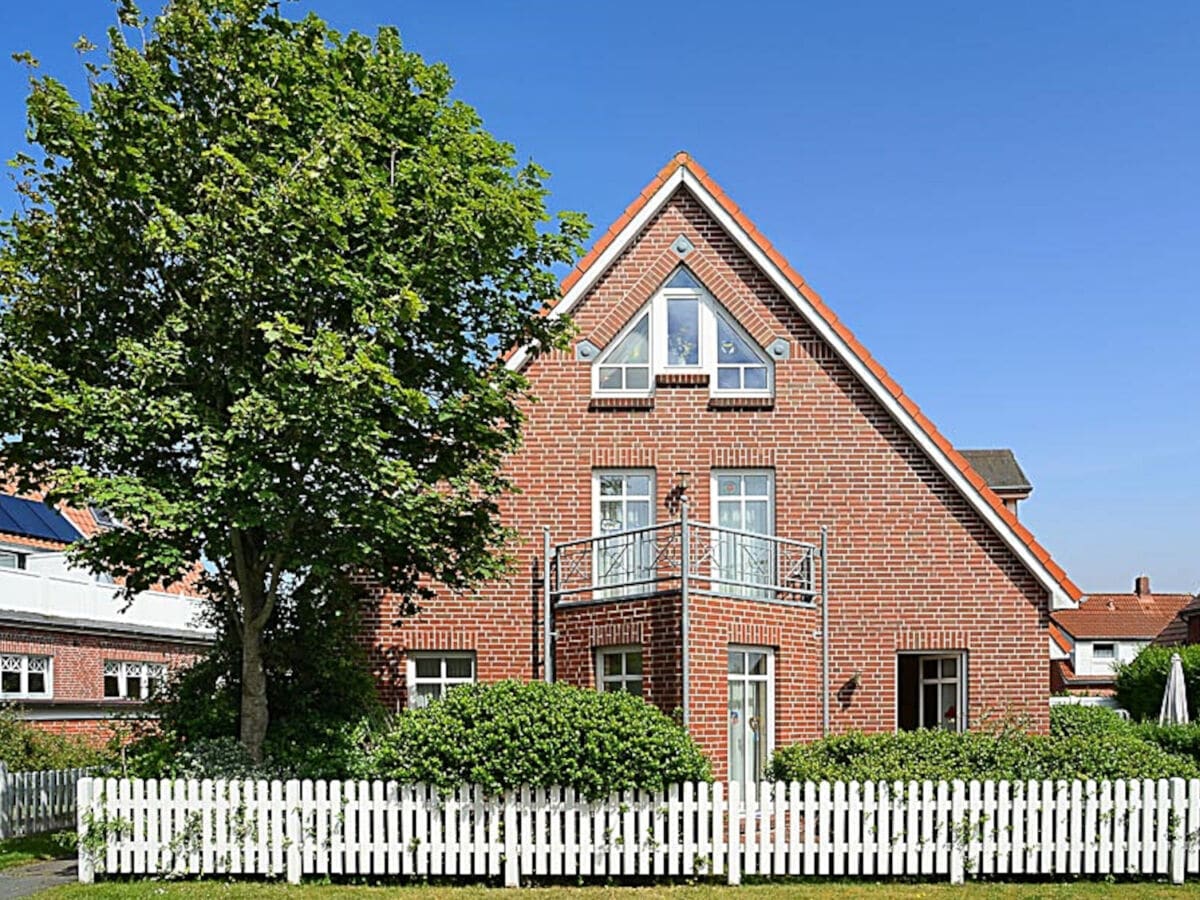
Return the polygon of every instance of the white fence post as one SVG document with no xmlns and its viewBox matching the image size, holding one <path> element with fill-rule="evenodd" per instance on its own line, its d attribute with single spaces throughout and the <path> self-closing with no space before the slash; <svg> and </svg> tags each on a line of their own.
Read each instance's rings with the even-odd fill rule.
<svg viewBox="0 0 1200 900">
<path fill-rule="evenodd" d="M 93 783 L 91 778 L 83 777 L 78 782 L 76 794 L 78 879 L 79 883 L 90 884 L 94 882 L 94 861 L 87 847 L 93 794 Z"/>
<path fill-rule="evenodd" d="M 517 796 L 515 790 L 505 790 L 503 799 L 504 859 L 504 886 L 509 887 L 518 887 L 520 883 L 520 874 L 518 840 L 518 817 Z"/>
<path fill-rule="evenodd" d="M 952 884 L 962 884 L 964 880 L 964 858 L 963 823 L 965 812 L 966 795 L 964 782 L 960 780 L 953 780 L 952 787 L 950 822 L 948 824 L 948 839 L 950 843 L 950 880 Z"/>
<path fill-rule="evenodd" d="M 741 826 L 743 813 L 743 805 L 741 801 L 741 783 L 735 780 L 728 783 L 727 822 L 727 884 L 736 886 L 741 884 L 741 874 L 743 843 Z"/>
<path fill-rule="evenodd" d="M 13 836 L 12 815 L 13 794 L 11 776 L 8 768 L 4 763 L 0 763 L 0 839 L 6 839 Z"/>
<path fill-rule="evenodd" d="M 1181 778 L 1172 778 L 1170 782 L 1170 869 L 1172 883 L 1183 884 L 1185 877 L 1186 853 L 1189 839 L 1187 825 L 1187 799 L 1186 782 Z"/>
<path fill-rule="evenodd" d="M 300 810 L 300 783 L 292 778 L 286 784 L 285 834 L 288 842 L 286 864 L 286 878 L 289 884 L 300 884 L 302 872 L 301 851 L 304 840 Z"/>
</svg>

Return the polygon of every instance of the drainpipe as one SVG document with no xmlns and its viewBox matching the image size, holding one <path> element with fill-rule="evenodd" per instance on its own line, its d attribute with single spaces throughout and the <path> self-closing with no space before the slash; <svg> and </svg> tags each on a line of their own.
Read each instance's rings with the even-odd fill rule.
<svg viewBox="0 0 1200 900">
<path fill-rule="evenodd" d="M 553 612 L 551 555 L 552 551 L 550 530 L 549 526 L 543 526 L 543 585 L 544 607 L 543 636 L 543 664 L 544 678 L 547 684 L 554 682 L 553 636 Z"/>
<path fill-rule="evenodd" d="M 830 646 L 828 600 L 829 595 L 828 578 L 827 526 L 821 526 L 821 605 L 822 665 L 822 720 L 823 736 L 828 736 L 830 732 Z"/>
<path fill-rule="evenodd" d="M 681 672 L 682 676 L 681 697 L 683 726 L 687 728 L 690 721 L 689 704 L 690 690 L 689 686 L 690 672 L 690 631 L 689 584 L 690 552 L 688 506 L 688 499 L 685 492 L 681 498 L 681 574 L 680 578 L 681 594 Z"/>
</svg>

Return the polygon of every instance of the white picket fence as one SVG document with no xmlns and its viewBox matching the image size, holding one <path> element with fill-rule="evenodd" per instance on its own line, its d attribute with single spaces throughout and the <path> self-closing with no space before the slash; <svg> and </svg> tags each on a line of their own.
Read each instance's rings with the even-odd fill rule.
<svg viewBox="0 0 1200 900">
<path fill-rule="evenodd" d="M 75 769 L 11 772 L 0 762 L 0 840 L 68 828 L 75 825 L 77 817 L 76 795 L 78 781 L 87 775 L 87 769 Z"/>
<path fill-rule="evenodd" d="M 1114 782 L 765 783 L 760 785 L 682 783 L 660 793 L 629 792 L 592 803 L 569 788 L 526 788 L 496 796 L 468 786 L 444 794 L 430 787 L 381 782 L 150 781 L 84 778 L 79 785 L 80 882 L 91 882 L 97 872 L 112 875 L 267 875 L 299 882 L 305 875 L 494 879 L 515 886 L 523 879 L 592 878 L 621 881 L 674 876 L 720 877 L 735 885 L 744 875 L 950 878 L 1068 875 L 1166 877 L 1177 883 L 1200 872 L 1200 779 Z"/>
</svg>

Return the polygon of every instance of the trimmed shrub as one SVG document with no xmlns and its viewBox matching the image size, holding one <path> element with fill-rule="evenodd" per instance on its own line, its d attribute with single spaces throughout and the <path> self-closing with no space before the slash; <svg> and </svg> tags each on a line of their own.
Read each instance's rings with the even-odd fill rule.
<svg viewBox="0 0 1200 900">
<path fill-rule="evenodd" d="M 390 731 L 381 737 L 374 753 L 374 775 L 409 782 L 428 782 L 446 790 L 462 784 L 477 784 L 494 793 L 513 786 L 572 786 L 594 799 L 628 788 L 656 790 L 676 782 L 710 780 L 710 765 L 684 728 L 640 698 L 621 692 L 604 693 L 567 685 L 509 680 L 490 684 L 464 685 L 449 691 L 446 698 L 398 715 Z"/>
<path fill-rule="evenodd" d="M 1200 644 L 1184 646 L 1148 646 L 1142 649 L 1133 660 L 1117 666 L 1116 695 L 1121 706 L 1128 710 L 1135 721 L 1156 720 L 1160 710 L 1172 654 L 1180 653 L 1184 672 L 1189 713 L 1193 720 L 1197 714 L 1197 699 L 1200 695 Z"/>
<path fill-rule="evenodd" d="M 1113 732 L 1099 741 L 1094 733 L 1052 737 L 1017 733 L 993 734 L 974 732 L 961 733 L 933 730 L 870 735 L 852 733 L 779 749 L 772 760 L 770 778 L 785 781 L 857 780 L 862 781 L 984 779 L 1031 780 L 1197 777 L 1200 770 L 1192 760 L 1171 754 L 1128 733 Z"/>
<path fill-rule="evenodd" d="M 1132 724 L 1111 708 L 1078 704 L 1065 704 L 1051 706 L 1050 717 L 1051 735 L 1056 737 L 1085 736 L 1097 737 L 1117 733 L 1122 734 L 1131 732 Z"/>
<path fill-rule="evenodd" d="M 1133 733 L 1142 740 L 1155 745 L 1167 752 L 1188 758 L 1200 766 L 1200 723 L 1161 726 L 1152 722 L 1145 722 L 1132 727 Z"/>
<path fill-rule="evenodd" d="M 105 757 L 104 752 L 81 738 L 46 732 L 18 719 L 11 708 L 0 709 L 0 760 L 12 771 L 26 771 L 90 767 L 101 763 Z"/>
</svg>

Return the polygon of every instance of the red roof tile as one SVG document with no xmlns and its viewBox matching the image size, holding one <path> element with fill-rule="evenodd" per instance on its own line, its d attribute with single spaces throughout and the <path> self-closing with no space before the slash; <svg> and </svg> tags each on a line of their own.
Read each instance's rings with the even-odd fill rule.
<svg viewBox="0 0 1200 900">
<path fill-rule="evenodd" d="M 1193 598 L 1187 594 L 1140 594 L 1091 594 L 1077 609 L 1056 611 L 1053 615 L 1054 622 L 1076 639 L 1137 639 L 1152 640 L 1171 624 L 1178 614 Z"/>
</svg>

